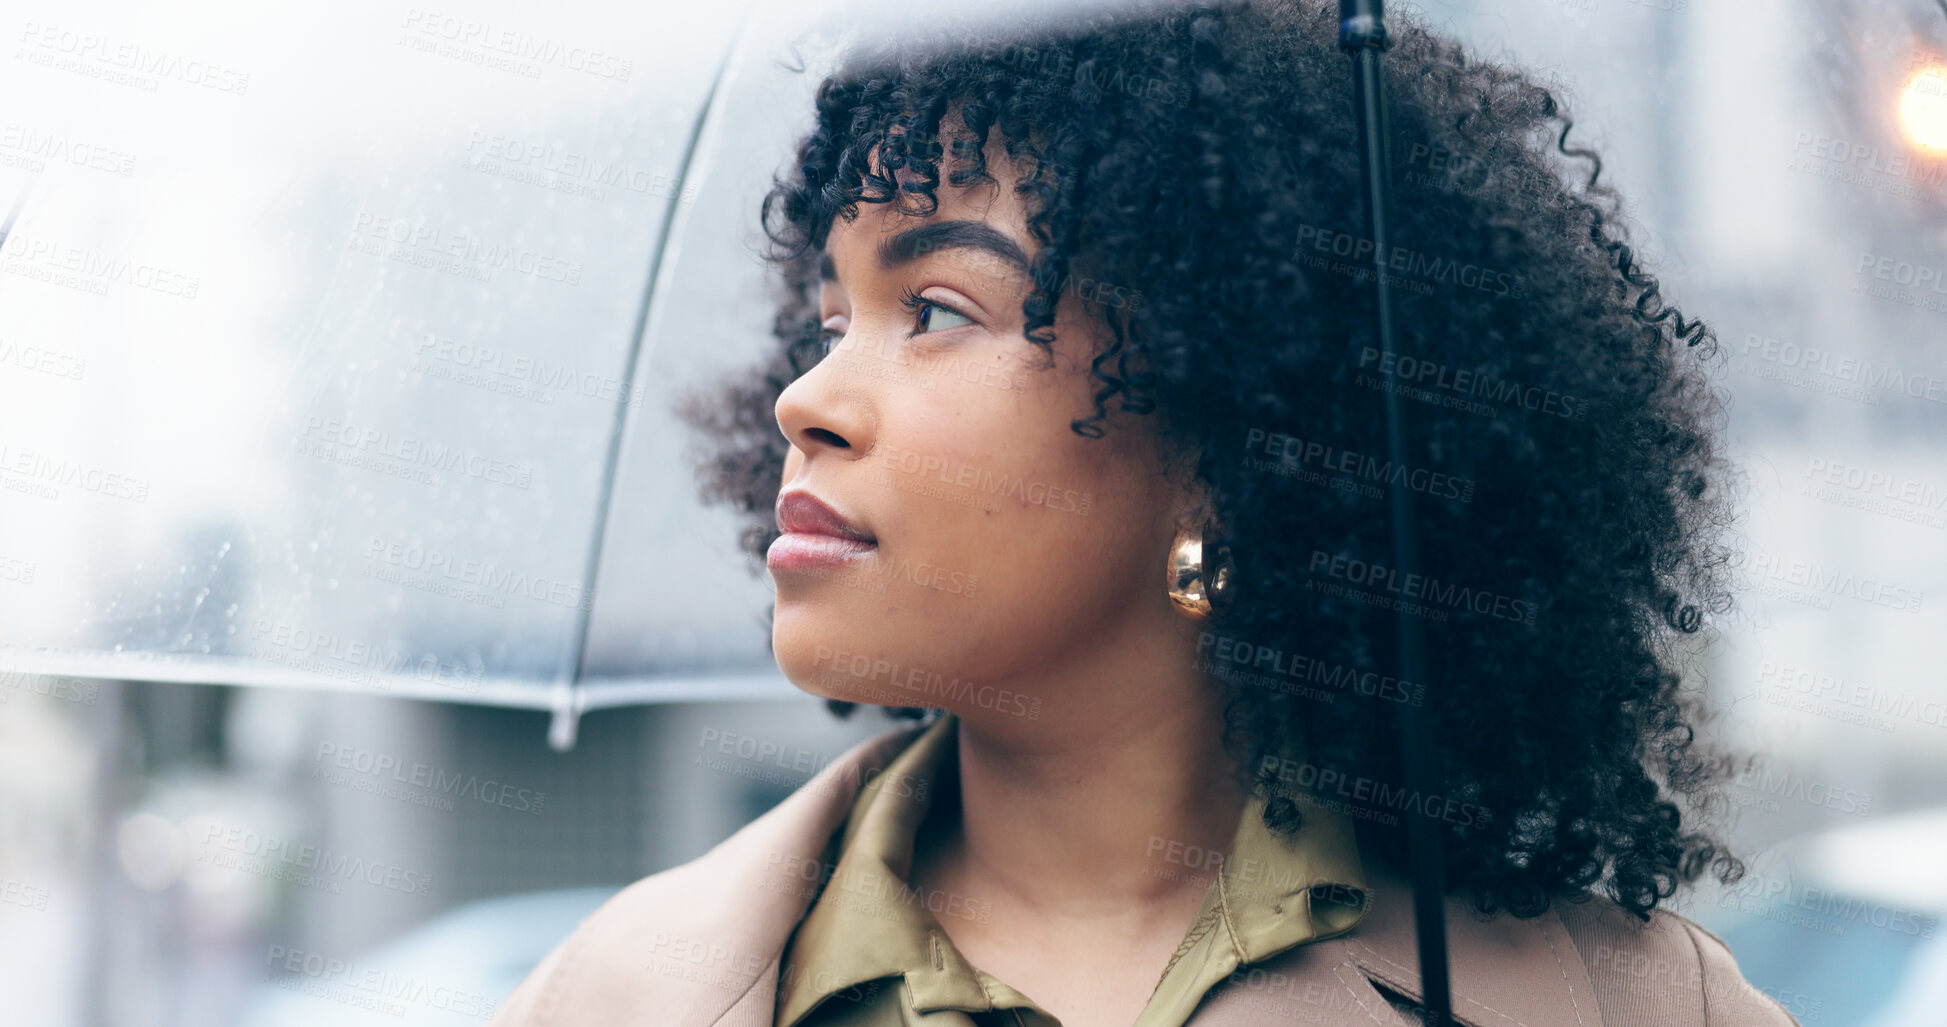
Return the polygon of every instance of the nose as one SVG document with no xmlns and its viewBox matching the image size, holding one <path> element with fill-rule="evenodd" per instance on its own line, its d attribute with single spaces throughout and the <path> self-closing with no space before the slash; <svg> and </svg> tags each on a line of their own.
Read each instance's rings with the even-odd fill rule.
<svg viewBox="0 0 1947 1027">
<path fill-rule="evenodd" d="M 833 353 L 783 389 L 774 408 L 779 428 L 790 444 L 808 457 L 821 451 L 837 452 L 847 459 L 859 459 L 870 451 L 875 440 L 875 418 L 870 396 L 843 373 L 842 360 Z"/>
</svg>

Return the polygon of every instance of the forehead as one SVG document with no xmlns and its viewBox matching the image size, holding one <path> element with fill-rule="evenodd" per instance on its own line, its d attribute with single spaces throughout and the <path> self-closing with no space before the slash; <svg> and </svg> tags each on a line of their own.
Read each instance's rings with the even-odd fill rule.
<svg viewBox="0 0 1947 1027">
<path fill-rule="evenodd" d="M 1026 262 L 1038 249 L 1027 229 L 1026 204 L 1013 187 L 1022 171 L 1018 163 L 1007 157 L 998 132 L 991 132 L 983 151 L 991 181 L 960 187 L 949 182 L 955 163 L 943 157 L 934 191 L 935 207 L 923 215 L 920 194 L 904 193 L 896 200 L 878 203 L 858 202 L 855 218 L 834 218 L 820 262 L 821 279 L 830 283 L 841 268 L 848 275 L 886 271 L 936 252 L 952 251 L 957 257 L 990 263 L 998 270 L 1026 271 Z M 900 168 L 894 177 L 901 185 L 918 180 L 911 168 Z M 877 144 L 867 155 L 874 168 L 881 168 Z"/>
</svg>

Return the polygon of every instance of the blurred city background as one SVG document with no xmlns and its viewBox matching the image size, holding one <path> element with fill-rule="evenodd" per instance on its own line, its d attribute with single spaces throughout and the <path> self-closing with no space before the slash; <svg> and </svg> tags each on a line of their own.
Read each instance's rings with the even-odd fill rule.
<svg viewBox="0 0 1947 1027">
<path fill-rule="evenodd" d="M 766 648 L 767 579 L 737 550 L 733 520 L 696 500 L 673 400 L 770 344 L 756 205 L 807 121 L 820 55 L 791 43 L 830 4 L 416 5 L 368 0 L 313 6 L 203 5 L 190 14 L 131 2 L 10 3 L 0 69 L 0 759 L 0 1022 L 38 1027 L 477 1023 L 578 919 L 625 883 L 696 856 L 789 793 L 815 766 L 886 724 L 870 710 L 840 722 L 780 678 Z M 1806 1024 L 1894 1027 L 1947 1019 L 1947 450 L 1947 7 L 1936 0 L 1423 0 L 1392 6 L 1560 84 L 1583 143 L 1597 145 L 1666 296 L 1711 323 L 1724 345 L 1732 452 L 1747 474 L 1744 595 L 1705 672 L 1729 741 L 1770 755 L 1730 789 L 1752 875 L 1734 890 L 1700 889 L 1682 909 L 1730 941 L 1748 977 Z"/>
</svg>

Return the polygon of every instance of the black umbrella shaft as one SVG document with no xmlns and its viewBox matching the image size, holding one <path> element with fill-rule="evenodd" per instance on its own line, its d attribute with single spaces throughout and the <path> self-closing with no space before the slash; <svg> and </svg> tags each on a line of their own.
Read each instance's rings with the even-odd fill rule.
<svg viewBox="0 0 1947 1027">
<path fill-rule="evenodd" d="M 1392 290 L 1385 270 L 1391 254 L 1389 188 L 1388 117 L 1380 63 L 1381 54 L 1390 44 L 1383 21 L 1382 0 L 1341 0 L 1341 46 L 1353 59 L 1359 141 L 1364 169 L 1366 229 L 1372 242 L 1375 325 L 1387 380 L 1383 396 L 1389 467 L 1407 465 L 1400 392 L 1393 370 L 1398 367 Z M 1428 1027 L 1445 1027 L 1452 1022 L 1444 916 L 1444 870 L 1438 821 L 1418 811 L 1425 804 L 1416 802 L 1406 819 L 1422 997 Z M 1398 706 L 1403 782 L 1409 795 L 1424 797 L 1440 793 L 1432 732 L 1420 706 L 1404 702 Z M 1419 574 L 1420 556 L 1410 490 L 1396 487 L 1388 490 L 1395 565 L 1402 578 Z M 1402 607 L 1396 614 L 1401 679 L 1429 687 L 1422 622 Z"/>
</svg>

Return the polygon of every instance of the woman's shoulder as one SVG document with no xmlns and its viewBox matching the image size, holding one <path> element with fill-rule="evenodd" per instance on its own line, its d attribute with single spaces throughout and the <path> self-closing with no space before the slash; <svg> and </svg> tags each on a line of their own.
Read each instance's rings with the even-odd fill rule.
<svg viewBox="0 0 1947 1027">
<path fill-rule="evenodd" d="M 809 885 L 819 879 L 825 846 L 844 820 L 860 786 L 909 744 L 918 732 L 913 728 L 896 728 L 858 743 L 820 770 L 784 800 L 696 859 L 635 881 L 602 904 L 534 968 L 500 1006 L 491 1027 L 548 1027 L 607 1022 L 713 1023 L 741 1007 L 765 1008 L 774 992 L 776 966 L 784 944 L 810 899 Z"/>
<path fill-rule="evenodd" d="M 1604 897 L 1558 900 L 1553 907 L 1583 964 L 1606 1024 L 1696 1024 L 1700 1027 L 1784 1027 L 1798 1023 L 1778 1001 L 1746 981 L 1728 945 L 1720 937 L 1681 914 L 1659 907 L 1644 921 Z"/>
<path fill-rule="evenodd" d="M 1456 1018 L 1477 1027 L 1517 1027 L 1522 1024 L 1601 1024 L 1605 1027 L 1794 1027 L 1796 1022 L 1779 1003 L 1747 983 L 1724 941 L 1675 911 L 1658 909 L 1644 920 L 1606 898 L 1594 894 L 1558 897 L 1536 916 L 1480 915 L 1471 896 L 1456 892 L 1446 898 L 1449 980 Z M 1421 1002 L 1412 885 L 1382 859 L 1366 864 L 1367 909 L 1359 924 L 1341 940 L 1349 957 L 1389 1001 Z"/>
</svg>

